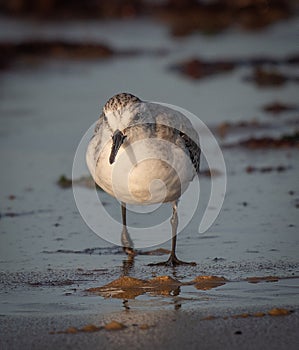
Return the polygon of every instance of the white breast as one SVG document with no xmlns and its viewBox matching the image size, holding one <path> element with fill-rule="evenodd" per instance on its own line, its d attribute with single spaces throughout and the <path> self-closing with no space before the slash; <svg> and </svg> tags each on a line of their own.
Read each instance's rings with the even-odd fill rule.
<svg viewBox="0 0 299 350">
<path fill-rule="evenodd" d="M 95 160 L 94 153 L 96 140 L 92 140 L 88 148 L 87 155 L 87 163 L 90 171 L 96 183 L 107 192 L 121 201 L 132 204 L 151 204 L 172 201 L 180 197 L 183 192 L 187 189 L 189 182 L 194 178 L 194 169 L 188 156 L 181 148 L 168 141 L 155 138 L 150 138 L 137 141 L 127 147 L 122 146 L 117 154 L 115 162 L 110 166 L 109 159 L 111 148 L 111 139 L 104 145 L 98 156 L 97 160 Z"/>
</svg>

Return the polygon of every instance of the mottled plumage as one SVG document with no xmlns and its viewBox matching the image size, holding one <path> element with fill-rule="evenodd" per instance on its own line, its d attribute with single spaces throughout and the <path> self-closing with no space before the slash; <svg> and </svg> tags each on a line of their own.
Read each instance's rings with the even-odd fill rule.
<svg viewBox="0 0 299 350">
<path fill-rule="evenodd" d="M 109 112 L 110 111 L 114 111 L 120 108 L 123 108 L 129 105 L 134 103 L 141 102 L 141 100 L 137 97 L 131 94 L 127 93 L 121 93 L 112 97 L 108 100 L 104 106 L 103 111 L 105 113 Z"/>
</svg>

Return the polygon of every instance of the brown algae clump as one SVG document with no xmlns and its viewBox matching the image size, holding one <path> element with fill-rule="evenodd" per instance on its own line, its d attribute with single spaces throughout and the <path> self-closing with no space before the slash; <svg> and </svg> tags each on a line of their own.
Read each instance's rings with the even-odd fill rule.
<svg viewBox="0 0 299 350">
<path fill-rule="evenodd" d="M 291 311 L 283 308 L 274 308 L 268 311 L 268 315 L 273 316 L 283 316 L 291 314 Z"/>
<path fill-rule="evenodd" d="M 227 281 L 228 280 L 223 277 L 213 276 L 207 275 L 209 276 L 198 276 L 194 278 L 192 282 L 198 290 L 209 290 L 217 287 L 226 284 Z"/>
<path fill-rule="evenodd" d="M 147 280 L 143 280 L 127 276 L 123 276 L 101 287 L 91 288 L 85 291 L 97 294 L 104 297 L 123 298 L 129 299 L 133 299 L 138 296 L 144 294 L 148 292 L 155 295 L 169 295 L 179 287 L 183 283 L 168 276 L 159 276 L 152 279 Z"/>
<path fill-rule="evenodd" d="M 127 327 L 123 324 L 117 321 L 114 321 L 114 320 L 110 322 L 104 326 L 105 331 L 106 330 L 113 331 L 117 330 L 121 330 Z"/>
<path fill-rule="evenodd" d="M 145 280 L 135 278 L 126 276 L 123 276 L 101 287 L 90 288 L 86 290 L 86 292 L 93 293 L 101 296 L 107 298 L 133 299 L 138 296 L 147 293 L 154 295 L 163 295 L 167 296 L 172 295 L 178 295 L 180 290 L 180 286 L 187 285 L 194 285 L 196 289 L 207 290 L 221 286 L 228 282 L 224 277 L 210 276 L 198 276 L 192 281 L 183 283 L 180 281 L 169 276 L 158 276 L 151 279 Z"/>
<path fill-rule="evenodd" d="M 280 279 L 278 277 L 272 276 L 267 276 L 263 277 L 249 277 L 245 280 L 250 283 L 254 283 L 255 285 L 255 283 L 266 282 L 276 282 Z"/>
</svg>

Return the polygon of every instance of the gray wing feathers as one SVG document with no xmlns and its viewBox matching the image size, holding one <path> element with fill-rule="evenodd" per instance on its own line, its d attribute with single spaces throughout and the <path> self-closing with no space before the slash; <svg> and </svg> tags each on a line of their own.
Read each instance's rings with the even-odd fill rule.
<svg viewBox="0 0 299 350">
<path fill-rule="evenodd" d="M 154 117 L 156 124 L 162 124 L 178 131 L 179 136 L 183 142 L 189 155 L 193 165 L 197 174 L 199 173 L 200 161 L 200 156 L 201 152 L 198 134 L 194 128 L 192 124 L 188 118 L 178 111 L 168 107 L 157 104 L 151 103 L 149 105 L 149 109 L 151 113 Z"/>
</svg>

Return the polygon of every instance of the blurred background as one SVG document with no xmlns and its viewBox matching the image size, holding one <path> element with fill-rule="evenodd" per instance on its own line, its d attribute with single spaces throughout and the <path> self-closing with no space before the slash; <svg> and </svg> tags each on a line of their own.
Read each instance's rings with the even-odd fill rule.
<svg viewBox="0 0 299 350">
<path fill-rule="evenodd" d="M 85 225 L 75 205 L 70 182 L 75 151 L 84 133 L 97 119 L 106 100 L 118 92 L 130 92 L 145 100 L 170 103 L 187 109 L 196 115 L 211 128 L 221 145 L 227 165 L 228 181 L 227 193 L 223 209 L 214 225 L 205 236 L 197 234 L 198 221 L 196 217 L 179 237 L 178 254 L 183 260 L 195 260 L 203 270 L 222 273 L 232 278 L 265 271 L 277 272 L 283 275 L 298 272 L 298 226 L 299 188 L 298 179 L 299 111 L 298 106 L 299 58 L 298 35 L 299 29 L 298 0 L 220 0 L 216 1 L 176 0 L 87 1 L 75 0 L 0 0 L 0 153 L 2 162 L 0 176 L 0 236 L 1 270 L 9 284 L 14 273 L 22 271 L 26 273 L 83 268 L 105 267 L 109 269 L 122 265 L 124 255 L 109 243 L 102 240 Z M 203 199 L 209 197 L 210 176 L 223 176 L 215 169 L 211 172 L 203 166 L 201 180 Z M 119 214 L 117 203 L 107 195 L 103 201 Z M 139 267 L 159 257 L 137 256 Z"/>
</svg>

